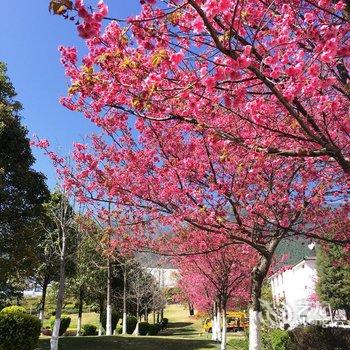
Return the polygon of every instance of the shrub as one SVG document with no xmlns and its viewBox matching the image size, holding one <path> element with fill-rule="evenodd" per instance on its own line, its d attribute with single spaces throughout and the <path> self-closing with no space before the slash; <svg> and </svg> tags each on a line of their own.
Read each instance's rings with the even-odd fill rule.
<svg viewBox="0 0 350 350">
<path fill-rule="evenodd" d="M 71 337 L 76 336 L 76 331 L 74 330 L 66 330 L 64 334 L 62 335 L 66 337 Z"/>
<path fill-rule="evenodd" d="M 149 327 L 148 335 L 153 336 L 158 334 L 161 329 L 160 328 L 159 324 L 150 324 Z"/>
<path fill-rule="evenodd" d="M 65 333 L 69 326 L 71 321 L 71 319 L 70 317 L 66 315 L 62 315 L 61 318 L 61 320 L 59 332 L 59 336 L 61 336 Z M 55 318 L 53 315 L 50 319 L 51 330 L 53 331 L 54 326 L 55 322 Z"/>
<path fill-rule="evenodd" d="M 133 316 L 128 316 L 126 322 L 126 330 L 127 334 L 132 334 L 134 331 L 136 327 L 137 322 L 137 318 Z"/>
<path fill-rule="evenodd" d="M 89 324 L 85 324 L 84 326 L 83 324 L 82 330 L 82 334 L 85 336 L 92 336 L 97 335 L 97 327 L 95 325 Z"/>
<path fill-rule="evenodd" d="M 121 325 L 117 325 L 116 330 L 116 334 L 122 334 L 122 326 Z"/>
<path fill-rule="evenodd" d="M 120 314 L 117 312 L 113 310 L 112 313 L 112 332 L 114 331 L 118 323 L 120 318 Z M 101 319 L 103 328 L 106 329 L 106 313 L 105 310 L 102 314 L 102 318 Z"/>
<path fill-rule="evenodd" d="M 36 317 L 25 313 L 21 311 L 19 312 L 0 312 L 0 350 L 32 350 L 36 348 L 39 337 L 40 336 L 41 324 L 40 320 Z"/>
<path fill-rule="evenodd" d="M 169 322 L 168 318 L 163 318 L 162 321 L 164 325 L 165 328 L 167 326 Z"/>
<path fill-rule="evenodd" d="M 41 328 L 41 334 L 47 336 L 51 336 L 52 334 L 52 333 L 51 329 L 47 328 L 43 328 L 42 330 Z"/>
<path fill-rule="evenodd" d="M 262 335 L 262 341 L 263 349 L 268 350 L 296 350 L 296 347 L 287 331 L 279 329 L 270 329 L 268 330 L 263 332 Z"/>
<path fill-rule="evenodd" d="M 333 327 L 325 328 L 320 327 L 322 326 L 308 326 L 306 327 L 298 327 L 294 329 L 289 332 L 291 338 L 296 345 L 296 350 L 302 350 L 306 349 L 311 350 L 346 350 L 350 349 L 350 329 Z"/>
<path fill-rule="evenodd" d="M 148 322 L 140 322 L 139 325 L 139 334 L 145 336 L 143 335 L 147 335 L 149 330 L 149 326 L 150 326 Z"/>
<path fill-rule="evenodd" d="M 9 306 L 2 309 L 1 312 L 3 314 L 21 313 L 26 313 L 26 309 L 24 307 L 13 305 L 14 306 Z"/>
</svg>

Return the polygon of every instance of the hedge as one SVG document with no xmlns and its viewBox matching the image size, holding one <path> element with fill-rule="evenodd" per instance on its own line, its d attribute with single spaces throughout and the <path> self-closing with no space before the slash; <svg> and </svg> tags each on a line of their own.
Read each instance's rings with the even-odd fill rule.
<svg viewBox="0 0 350 350">
<path fill-rule="evenodd" d="M 69 326 L 71 321 L 71 319 L 70 317 L 66 315 L 62 315 L 61 318 L 61 320 L 59 332 L 59 336 L 61 336 L 65 333 Z M 52 316 L 50 319 L 51 330 L 53 331 L 55 322 L 55 316 Z"/>
<path fill-rule="evenodd" d="M 143 336 L 147 335 L 149 330 L 149 326 L 150 326 L 148 322 L 140 322 L 139 325 L 139 334 Z"/>
<path fill-rule="evenodd" d="M 324 328 L 320 326 L 307 326 L 305 327 L 298 327 L 294 329 L 289 332 L 291 338 L 296 345 L 297 350 L 350 350 L 350 329 L 337 327 L 330 327 Z"/>
<path fill-rule="evenodd" d="M 292 340 L 291 337 L 287 331 L 279 329 L 270 329 L 270 330 L 262 332 L 262 348 L 265 350 L 297 350 L 296 346 Z"/>
<path fill-rule="evenodd" d="M 114 330 L 115 330 L 120 318 L 120 314 L 117 312 L 113 310 L 112 313 L 112 334 Z M 104 312 L 102 313 L 102 317 L 101 319 L 103 328 L 106 329 L 106 312 Z"/>
<path fill-rule="evenodd" d="M 152 336 L 153 335 L 157 335 L 161 329 L 161 328 L 159 324 L 150 324 L 149 327 L 148 335 Z"/>
<path fill-rule="evenodd" d="M 2 309 L 1 312 L 2 313 L 10 314 L 11 313 L 26 313 L 26 309 L 24 307 L 13 305 L 14 306 L 9 306 Z"/>
<path fill-rule="evenodd" d="M 133 316 L 128 316 L 126 322 L 126 330 L 127 334 L 132 334 L 134 331 L 136 327 L 137 323 L 137 318 Z"/>
<path fill-rule="evenodd" d="M 40 334 L 41 328 L 41 321 L 37 317 L 18 311 L 20 312 L 0 312 L 0 350 L 33 350 L 36 348 Z"/>
<path fill-rule="evenodd" d="M 89 324 L 85 324 L 84 326 L 83 324 L 82 330 L 82 334 L 85 336 L 92 336 L 97 335 L 97 327 L 95 325 Z"/>
</svg>

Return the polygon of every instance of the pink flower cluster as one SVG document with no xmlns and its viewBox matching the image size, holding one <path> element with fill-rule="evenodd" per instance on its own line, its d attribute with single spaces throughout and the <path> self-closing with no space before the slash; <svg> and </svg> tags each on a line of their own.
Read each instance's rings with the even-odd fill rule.
<svg viewBox="0 0 350 350">
<path fill-rule="evenodd" d="M 98 3 L 97 8 L 97 12 L 89 13 L 84 4 L 83 0 L 75 0 L 75 7 L 78 12 L 79 17 L 83 19 L 83 23 L 78 25 L 77 29 L 80 36 L 84 39 L 88 39 L 99 35 L 101 28 L 101 23 L 103 19 L 108 13 L 108 8 L 106 4 L 102 0 Z"/>
</svg>

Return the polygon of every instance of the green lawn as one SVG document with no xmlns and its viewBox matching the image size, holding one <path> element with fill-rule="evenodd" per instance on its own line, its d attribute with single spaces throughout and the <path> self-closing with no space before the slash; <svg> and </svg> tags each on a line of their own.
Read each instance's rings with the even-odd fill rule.
<svg viewBox="0 0 350 350">
<path fill-rule="evenodd" d="M 82 320 L 83 324 L 92 324 L 98 327 L 99 323 L 99 314 L 95 313 L 83 313 L 83 315 Z M 67 316 L 71 317 L 71 323 L 69 329 L 70 330 L 76 330 L 77 328 L 77 314 L 70 314 Z M 44 322 L 44 327 L 49 326 L 50 326 L 50 322 L 47 318 Z"/>
<path fill-rule="evenodd" d="M 60 339 L 60 350 L 194 350 L 217 349 L 217 345 L 211 341 L 203 339 L 183 339 L 169 336 L 165 337 L 160 336 L 158 337 L 129 337 L 115 336 L 109 337 L 103 336 L 105 337 L 68 337 Z M 49 350 L 49 339 L 41 339 L 39 342 L 39 350 Z"/>
<path fill-rule="evenodd" d="M 152 337 L 150 336 L 143 336 L 136 337 L 132 336 L 92 337 L 64 337 L 60 338 L 59 349 L 62 350 L 195 350 L 218 349 L 219 345 L 211 340 L 211 334 L 205 333 L 202 326 L 202 320 L 193 316 L 189 316 L 188 310 L 179 305 L 169 305 L 165 311 L 164 317 L 169 318 L 169 324 L 167 328 L 161 332 L 159 336 Z M 229 350 L 246 350 L 245 341 L 240 335 L 234 334 L 229 334 Z M 96 314 L 83 314 L 83 323 L 96 323 L 97 319 Z M 42 338 L 39 342 L 39 350 L 49 350 L 49 339 Z M 76 317 L 72 317 L 72 324 L 70 329 L 76 328 Z"/>
</svg>

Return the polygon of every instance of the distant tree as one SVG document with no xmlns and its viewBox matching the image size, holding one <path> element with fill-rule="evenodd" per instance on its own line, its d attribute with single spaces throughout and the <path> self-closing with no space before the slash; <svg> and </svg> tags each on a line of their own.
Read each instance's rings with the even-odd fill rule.
<svg viewBox="0 0 350 350">
<path fill-rule="evenodd" d="M 330 245 L 325 248 L 320 247 L 317 252 L 317 270 L 318 276 L 317 293 L 321 301 L 330 305 L 334 310 L 341 309 L 345 310 L 348 319 L 350 319 L 350 265 L 349 261 L 346 257 L 343 248 L 336 245 Z"/>
<path fill-rule="evenodd" d="M 75 246 L 74 241 L 76 241 L 77 233 L 75 219 L 75 214 L 72 206 L 70 205 L 68 196 L 63 192 L 56 192 L 51 197 L 51 201 L 47 204 L 46 209 L 49 216 L 51 217 L 54 224 L 47 233 L 52 236 L 52 241 L 56 243 L 56 248 L 59 258 L 59 268 L 58 289 L 56 303 L 55 321 L 50 342 L 51 350 L 58 350 L 58 339 L 64 298 L 68 261 L 69 256 L 72 252 L 70 248 Z"/>
<path fill-rule="evenodd" d="M 36 282 L 42 286 L 43 292 L 41 298 L 39 309 L 39 318 L 43 321 L 45 307 L 47 290 L 50 283 L 54 281 L 59 281 L 60 275 L 61 238 L 58 225 L 57 218 L 59 208 L 62 195 L 60 192 L 54 191 L 43 205 L 43 212 L 37 224 L 38 228 L 37 241 L 33 247 L 36 257 L 36 264 L 33 276 Z M 78 240 L 78 231 L 71 228 L 66 242 L 65 265 L 65 274 L 68 279 L 76 274 L 76 255 Z M 71 207 L 69 210 L 73 210 Z"/>
<path fill-rule="evenodd" d="M 35 160 L 32 154 L 26 128 L 21 123 L 20 112 L 23 106 L 15 99 L 16 95 L 15 89 L 6 74 L 6 65 L 0 61 L 0 276 L 1 292 L 14 291 L 14 286 L 10 286 L 7 281 L 17 276 L 24 277 L 29 275 L 36 260 L 33 248 L 36 244 L 37 236 L 36 223 L 42 210 L 42 204 L 48 196 L 44 175 L 36 171 L 32 167 Z"/>
</svg>

